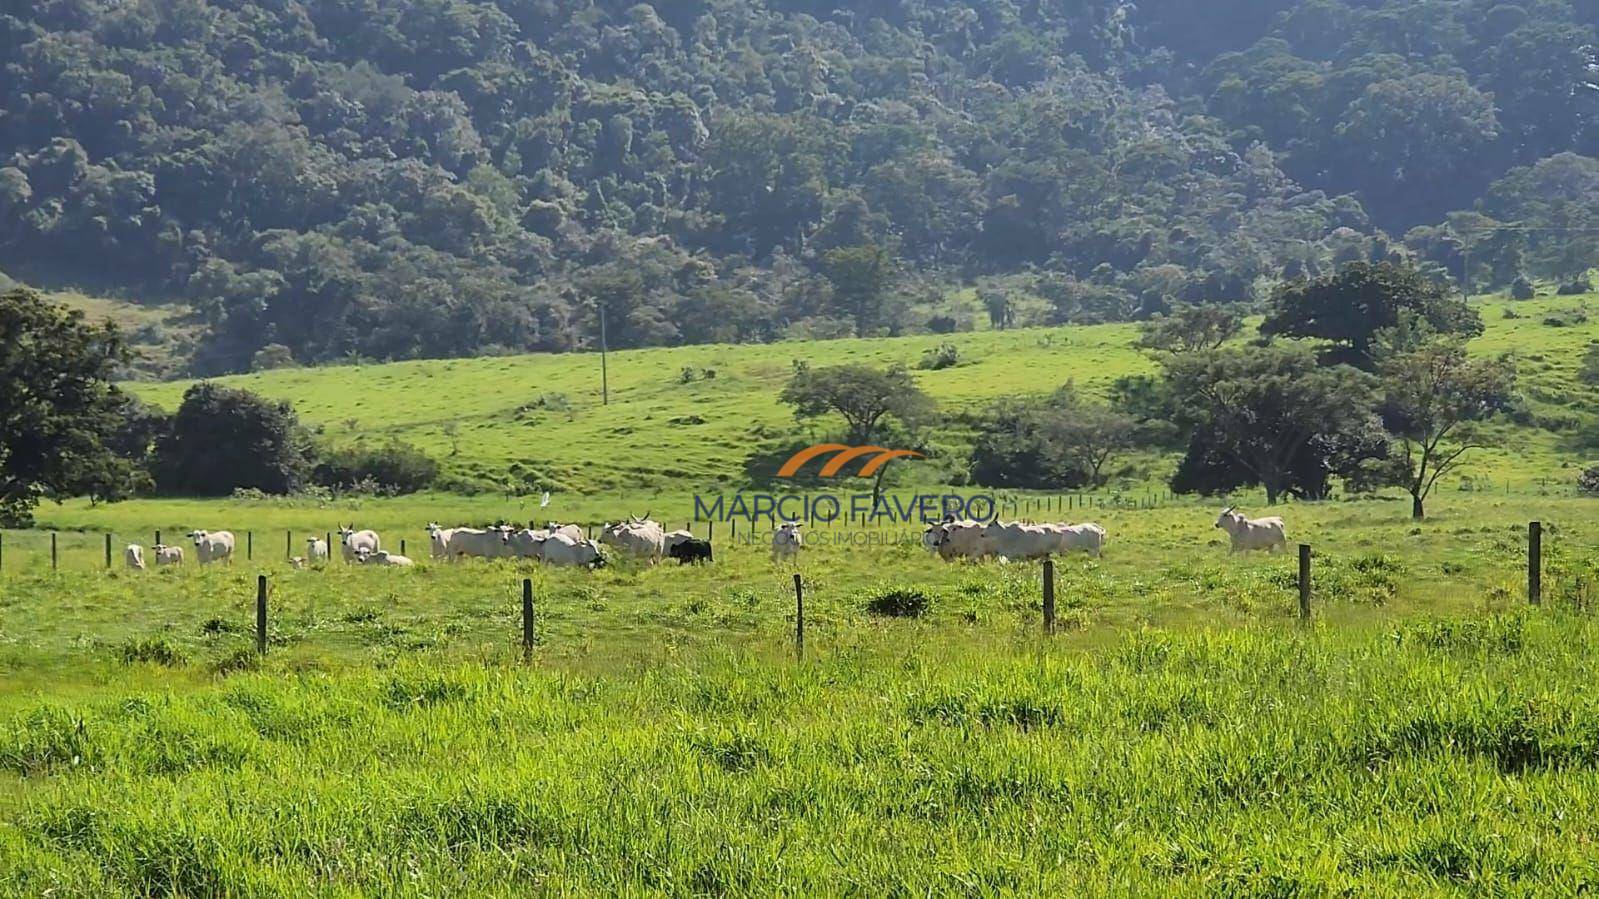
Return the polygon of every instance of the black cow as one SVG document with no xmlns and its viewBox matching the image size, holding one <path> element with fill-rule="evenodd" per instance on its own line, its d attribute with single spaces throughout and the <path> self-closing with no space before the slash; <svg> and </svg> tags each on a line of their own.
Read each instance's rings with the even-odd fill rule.
<svg viewBox="0 0 1599 899">
<path fill-rule="evenodd" d="M 712 547 L 709 541 L 697 539 L 688 539 L 680 542 L 670 548 L 668 555 L 672 558 L 678 560 L 680 564 L 695 564 L 714 561 Z"/>
</svg>

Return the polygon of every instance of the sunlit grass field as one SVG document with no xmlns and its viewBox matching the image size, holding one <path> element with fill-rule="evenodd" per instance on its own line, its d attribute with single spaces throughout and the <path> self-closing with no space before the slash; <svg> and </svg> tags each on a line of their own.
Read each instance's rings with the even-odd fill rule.
<svg viewBox="0 0 1599 899">
<path fill-rule="evenodd" d="M 1152 364 L 1127 348 L 1133 331 L 1119 326 L 876 341 L 643 351 L 612 356 L 612 406 L 598 405 L 597 357 L 527 357 L 274 373 L 233 380 L 289 400 L 335 440 L 398 435 L 439 454 L 455 474 L 486 481 L 515 462 L 559 480 L 551 496 L 429 494 L 396 498 L 166 500 L 41 506 L 39 530 L 0 534 L 0 896 L 709 895 L 1069 895 L 1574 894 L 1596 887 L 1599 713 L 1592 698 L 1599 636 L 1589 615 L 1599 574 L 1599 503 L 1574 496 L 1576 450 L 1557 417 L 1587 410 L 1575 373 L 1594 326 L 1549 327 L 1541 319 L 1580 300 L 1486 306 L 1481 353 L 1515 352 L 1538 426 L 1509 426 L 1411 522 L 1404 496 L 1281 506 L 1291 541 L 1313 545 L 1313 622 L 1299 622 L 1294 555 L 1229 557 L 1213 501 L 1167 497 L 1164 460 L 1089 497 L 1003 494 L 1007 517 L 1101 522 L 1110 533 L 1105 557 L 1057 562 L 1058 634 L 1044 636 L 1039 564 L 943 564 L 920 547 L 918 525 L 822 526 L 794 566 L 770 561 L 769 526 L 715 524 L 715 564 L 698 568 L 618 562 L 595 573 L 498 562 L 428 561 L 424 523 L 557 520 L 590 524 L 641 513 L 709 536 L 693 492 L 738 490 L 749 454 L 804 435 L 775 398 L 793 359 L 914 363 L 924 347 L 955 341 L 969 365 L 918 375 L 949 410 L 1073 381 L 1090 392 Z M 285 558 L 342 523 L 375 528 L 422 563 L 412 571 L 343 566 L 293 571 Z M 232 567 L 125 570 L 125 543 L 179 542 L 194 527 L 234 530 L 240 546 Z M 1544 522 L 1544 605 L 1527 606 L 1527 523 Z M 873 614 L 873 598 L 909 590 L 928 602 L 915 619 Z M 532 579 L 538 643 L 529 661 L 520 648 L 522 579 Z M 256 576 L 269 578 L 269 651 L 254 652 Z M 795 572 L 805 584 L 806 658 L 795 659 Z M 896 496 L 940 468 L 905 465 Z M 171 405 L 184 385 L 138 388 Z M 565 411 L 517 409 L 558 393 Z"/>
</svg>

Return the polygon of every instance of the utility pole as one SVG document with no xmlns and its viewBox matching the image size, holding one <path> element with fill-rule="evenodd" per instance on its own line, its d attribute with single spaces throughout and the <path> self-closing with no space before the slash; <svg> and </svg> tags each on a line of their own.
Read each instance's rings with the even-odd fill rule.
<svg viewBox="0 0 1599 899">
<path fill-rule="evenodd" d="M 602 357 L 602 405 L 608 406 L 608 363 L 607 359 L 608 353 L 606 317 L 605 304 L 599 303 L 600 334 Z"/>
</svg>

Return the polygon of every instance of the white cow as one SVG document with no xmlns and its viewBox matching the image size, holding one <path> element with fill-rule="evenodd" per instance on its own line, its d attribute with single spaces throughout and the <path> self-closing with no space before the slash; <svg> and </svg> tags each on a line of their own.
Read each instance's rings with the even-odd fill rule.
<svg viewBox="0 0 1599 899">
<path fill-rule="evenodd" d="M 573 524 L 567 524 L 563 525 L 555 522 L 549 522 L 544 530 L 551 534 L 562 534 L 575 541 L 582 541 L 587 539 L 583 530 L 580 526 Z"/>
<path fill-rule="evenodd" d="M 453 529 L 450 533 L 447 545 L 450 559 L 458 559 L 464 557 L 487 558 L 499 558 L 505 554 L 506 534 L 500 527 L 490 529 L 462 528 Z"/>
<path fill-rule="evenodd" d="M 1058 552 L 1063 555 L 1076 551 L 1081 551 L 1097 558 L 1102 555 L 1107 533 L 1103 527 L 1094 523 L 1084 523 L 1079 525 L 1059 524 L 1044 525 L 1045 528 L 1057 534 L 1059 538 Z"/>
<path fill-rule="evenodd" d="M 540 558 L 546 563 L 558 566 L 587 566 L 596 568 L 605 566 L 606 560 L 598 545 L 586 539 L 573 539 L 565 533 L 550 534 L 542 543 Z"/>
<path fill-rule="evenodd" d="M 513 531 L 507 528 L 502 530 L 506 554 L 514 558 L 542 560 L 544 545 L 552 535 L 550 530 L 525 528 Z"/>
<path fill-rule="evenodd" d="M 343 558 L 348 563 L 356 560 L 357 556 L 362 553 L 371 554 L 381 549 L 381 542 L 377 533 L 371 530 L 355 531 L 353 525 L 348 527 L 340 527 L 338 531 L 341 537 L 341 545 Z"/>
<path fill-rule="evenodd" d="M 985 526 L 982 532 L 982 542 L 987 552 L 1007 560 L 1021 560 L 1046 558 L 1058 551 L 1061 543 L 1061 536 L 1050 527 L 1013 522 L 1001 523 L 996 520 Z"/>
<path fill-rule="evenodd" d="M 1284 521 L 1279 517 L 1248 519 L 1229 506 L 1218 517 L 1214 527 L 1226 530 L 1231 539 L 1231 553 L 1245 552 L 1262 549 L 1269 552 L 1288 548 Z"/>
<path fill-rule="evenodd" d="M 790 521 L 782 524 L 774 532 L 772 540 L 772 558 L 774 562 L 779 560 L 786 561 L 794 559 L 803 547 L 803 536 L 800 523 L 795 521 Z"/>
<path fill-rule="evenodd" d="M 671 550 L 676 546 L 684 542 L 697 539 L 695 535 L 690 530 L 675 530 L 664 534 L 663 539 L 663 551 L 666 555 L 670 555 Z"/>
<path fill-rule="evenodd" d="M 450 540 L 455 530 L 442 528 L 438 523 L 430 522 L 426 528 L 429 538 L 431 556 L 436 559 L 446 558 L 450 556 Z"/>
<path fill-rule="evenodd" d="M 155 563 L 158 567 L 172 565 L 181 565 L 184 560 L 184 551 L 182 546 L 172 546 L 157 543 L 153 547 Z"/>
<path fill-rule="evenodd" d="M 227 531 L 210 532 L 203 530 L 196 530 L 188 534 L 194 543 L 199 564 L 205 565 L 217 562 L 231 563 L 235 545 L 234 535 Z"/>
<path fill-rule="evenodd" d="M 627 522 L 603 525 L 601 536 L 602 542 L 615 547 L 626 556 L 648 559 L 652 565 L 660 560 L 665 550 L 665 534 L 660 524 L 647 519 L 631 518 Z"/>
<path fill-rule="evenodd" d="M 358 561 L 362 564 L 368 564 L 391 567 L 412 567 L 415 563 L 409 557 L 380 550 L 369 553 L 364 552 L 358 555 Z"/>
<path fill-rule="evenodd" d="M 303 560 L 313 565 L 327 562 L 329 557 L 329 549 L 326 539 L 308 536 L 307 541 L 307 554 Z"/>
<path fill-rule="evenodd" d="M 946 562 L 962 558 L 978 562 L 989 553 L 984 538 L 984 524 L 969 520 L 947 520 L 930 527 L 924 536 L 924 542 Z"/>
<path fill-rule="evenodd" d="M 145 570 L 146 568 L 142 546 L 135 544 L 130 544 L 125 547 L 124 555 L 126 567 L 133 570 Z"/>
</svg>

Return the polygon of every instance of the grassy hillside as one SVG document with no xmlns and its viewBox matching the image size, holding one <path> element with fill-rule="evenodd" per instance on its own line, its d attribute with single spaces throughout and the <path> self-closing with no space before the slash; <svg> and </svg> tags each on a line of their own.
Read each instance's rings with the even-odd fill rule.
<svg viewBox="0 0 1599 899">
<path fill-rule="evenodd" d="M 90 321 L 109 321 L 118 324 L 136 357 L 129 367 L 133 377 L 157 379 L 170 377 L 180 371 L 199 333 L 199 327 L 192 321 L 190 311 L 184 306 L 142 304 L 123 300 L 89 295 L 75 291 L 59 291 L 45 294 L 49 300 L 83 312 Z"/>
<path fill-rule="evenodd" d="M 560 490 L 677 489 L 742 482 L 747 460 L 831 434 L 802 429 L 776 398 L 798 358 L 817 366 L 850 362 L 915 364 L 926 350 L 948 341 L 960 348 L 960 366 L 916 375 L 949 415 L 1006 395 L 1046 392 L 1070 380 L 1089 392 L 1101 391 L 1120 375 L 1153 370 L 1151 361 L 1129 347 L 1137 331 L 1129 324 L 899 338 L 642 350 L 613 353 L 609 360 L 610 405 L 602 406 L 598 355 L 541 355 L 278 371 L 228 378 L 224 382 L 293 402 L 303 418 L 335 442 L 398 437 L 429 449 L 456 476 L 482 484 L 548 485 Z M 1599 336 L 1599 321 L 1575 321 L 1586 299 L 1562 298 L 1511 304 L 1519 318 L 1505 319 L 1506 303 L 1488 302 L 1482 308 L 1489 332 L 1475 345 L 1481 353 L 1516 353 L 1541 428 L 1502 428 L 1494 449 L 1478 453 L 1464 472 L 1499 486 L 1506 482 L 1523 487 L 1544 479 L 1570 482 L 1569 428 L 1587 402 L 1588 389 L 1574 380 L 1584 347 Z M 138 385 L 140 395 L 169 408 L 176 406 L 186 383 Z M 944 468 L 923 469 L 937 473 L 959 464 L 959 428 L 935 428 L 934 442 L 948 450 Z M 1563 315 L 1572 322 L 1563 328 L 1546 324 L 1544 319 Z"/>
</svg>

